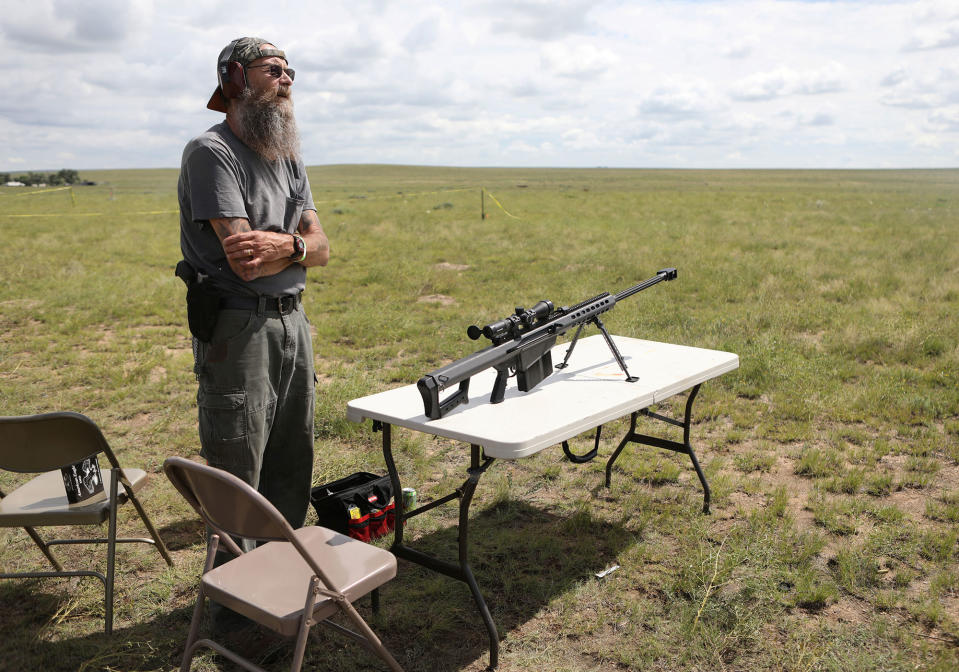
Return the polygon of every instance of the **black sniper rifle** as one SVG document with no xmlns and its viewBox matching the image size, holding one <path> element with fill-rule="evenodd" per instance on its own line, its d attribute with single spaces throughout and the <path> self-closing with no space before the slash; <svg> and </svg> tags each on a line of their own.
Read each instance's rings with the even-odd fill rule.
<svg viewBox="0 0 959 672">
<path fill-rule="evenodd" d="M 677 278 L 676 268 L 665 268 L 653 277 L 615 295 L 606 292 L 574 306 L 555 309 L 550 301 L 542 300 L 528 310 L 518 307 L 513 315 L 480 328 L 471 325 L 466 332 L 473 341 L 484 335 L 492 341 L 491 345 L 473 354 L 444 366 L 422 377 L 416 384 L 424 402 L 424 414 L 431 419 L 441 418 L 458 405 L 467 403 L 470 377 L 490 367 L 498 371 L 489 402 L 494 403 L 503 402 L 507 379 L 516 374 L 519 391 L 528 392 L 553 372 L 551 350 L 557 338 L 573 327 L 578 328 L 562 362 L 556 368 L 565 368 L 584 326 L 594 324 L 599 328 L 616 360 L 630 383 L 639 379 L 629 374 L 622 356 L 598 315 L 613 309 L 616 303 L 658 283 Z M 439 392 L 458 383 L 460 388 L 444 400 L 439 399 Z"/>
</svg>

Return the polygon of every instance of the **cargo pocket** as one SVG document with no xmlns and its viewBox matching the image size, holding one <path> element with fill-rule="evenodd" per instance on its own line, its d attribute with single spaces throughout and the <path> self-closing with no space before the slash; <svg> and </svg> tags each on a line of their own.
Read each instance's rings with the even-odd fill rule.
<svg viewBox="0 0 959 672">
<path fill-rule="evenodd" d="M 248 438 L 247 401 L 245 392 L 234 390 L 224 391 L 200 386 L 197 398 L 199 417 L 199 432 L 201 443 L 201 454 L 211 466 L 224 469 L 242 478 L 242 474 L 252 469 L 254 462 Z"/>
</svg>

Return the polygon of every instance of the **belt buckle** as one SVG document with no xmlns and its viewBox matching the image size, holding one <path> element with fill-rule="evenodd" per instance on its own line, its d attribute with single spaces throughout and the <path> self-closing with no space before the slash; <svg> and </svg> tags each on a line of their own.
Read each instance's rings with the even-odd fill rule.
<svg viewBox="0 0 959 672">
<path fill-rule="evenodd" d="M 278 304 L 279 312 L 285 315 L 291 313 L 295 308 L 295 296 L 289 295 L 284 295 L 279 297 L 278 298 Z"/>
</svg>

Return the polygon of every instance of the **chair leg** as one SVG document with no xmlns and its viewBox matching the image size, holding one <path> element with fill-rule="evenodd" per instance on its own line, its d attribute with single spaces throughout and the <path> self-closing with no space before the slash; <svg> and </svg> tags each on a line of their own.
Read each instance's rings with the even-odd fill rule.
<svg viewBox="0 0 959 672">
<path fill-rule="evenodd" d="M 173 563 L 172 559 L 163 541 L 136 495 L 132 492 L 132 488 L 126 488 L 126 495 L 136 509 L 141 519 L 154 541 L 156 547 L 167 564 L 172 567 Z"/>
<path fill-rule="evenodd" d="M 312 576 L 304 607 L 303 615 L 301 621 L 294 648 L 294 654 L 290 670 L 293 672 L 299 672 L 305 655 L 305 651 L 309 629 L 314 623 L 313 614 L 314 606 L 320 583 L 318 577 Z"/>
<path fill-rule="evenodd" d="M 57 571 L 63 571 L 63 568 L 53 555 L 48 546 L 32 527 L 24 527 L 24 529 Z"/>
<path fill-rule="evenodd" d="M 202 616 L 203 608 L 206 598 L 201 584 L 195 606 L 180 668 L 180 672 L 189 672 L 193 657 L 195 653 L 194 643 L 198 640 L 200 623 Z"/>
<path fill-rule="evenodd" d="M 344 600 L 338 604 L 348 617 L 360 631 L 365 638 L 368 644 L 387 664 L 393 672 L 405 672 L 389 651 L 382 643 L 366 622 L 359 614 L 348 600 Z"/>
<path fill-rule="evenodd" d="M 113 603 L 115 568 L 115 558 L 117 523 L 117 512 L 118 474 L 115 469 L 111 472 L 110 495 L 110 508 L 108 532 L 107 565 L 105 588 L 105 631 L 107 635 L 112 634 L 113 624 Z"/>
<path fill-rule="evenodd" d="M 189 672 L 193 657 L 195 653 L 194 646 L 198 638 L 203 609 L 206 599 L 201 579 L 197 598 L 180 668 L 180 672 Z M 209 537 L 207 555 L 203 572 L 204 574 L 212 569 L 219 542 L 219 535 L 214 534 Z"/>
</svg>

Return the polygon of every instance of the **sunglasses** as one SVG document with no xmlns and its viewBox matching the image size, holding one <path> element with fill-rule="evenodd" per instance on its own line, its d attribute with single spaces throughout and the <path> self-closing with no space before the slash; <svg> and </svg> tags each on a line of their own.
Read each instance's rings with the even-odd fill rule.
<svg viewBox="0 0 959 672">
<path fill-rule="evenodd" d="M 266 69 L 268 74 L 273 78 L 279 79 L 285 73 L 292 81 L 295 77 L 295 70 L 290 68 L 285 68 L 277 64 L 263 64 L 261 65 L 247 66 L 247 69 L 254 68 L 262 68 Z"/>
</svg>

